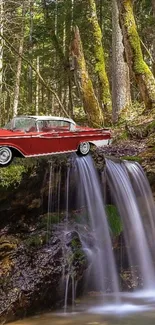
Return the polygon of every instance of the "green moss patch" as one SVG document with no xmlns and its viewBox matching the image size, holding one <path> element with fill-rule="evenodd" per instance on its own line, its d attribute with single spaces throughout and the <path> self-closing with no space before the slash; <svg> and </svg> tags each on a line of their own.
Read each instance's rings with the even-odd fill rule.
<svg viewBox="0 0 155 325">
<path fill-rule="evenodd" d="M 113 205 L 106 205 L 106 211 L 108 218 L 108 222 L 113 235 L 116 236 L 120 235 L 121 231 L 122 233 L 123 228 L 121 220 L 116 207 Z"/>
</svg>

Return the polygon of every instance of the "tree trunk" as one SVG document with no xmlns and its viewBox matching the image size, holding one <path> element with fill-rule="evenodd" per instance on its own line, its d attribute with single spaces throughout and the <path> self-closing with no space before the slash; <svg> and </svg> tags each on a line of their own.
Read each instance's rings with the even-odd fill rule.
<svg viewBox="0 0 155 325">
<path fill-rule="evenodd" d="M 2 120 L 3 104 L 3 53 L 4 41 L 2 37 L 0 37 L 0 125 L 2 125 Z M 0 0 L 0 32 L 2 36 L 3 34 L 3 30 L 4 26 L 3 28 L 4 14 L 4 5 L 3 0 Z"/>
<path fill-rule="evenodd" d="M 97 17 L 96 7 L 95 0 L 87 0 L 89 7 L 87 15 L 87 17 L 92 33 L 91 31 L 92 37 L 92 43 L 94 55 L 95 63 L 95 71 L 97 75 L 99 81 L 101 101 L 104 113 L 104 114 L 105 119 L 107 114 L 108 116 L 110 111 L 111 113 L 111 97 L 108 78 L 107 75 L 105 68 L 104 52 L 102 42 L 102 35 L 101 31 Z"/>
<path fill-rule="evenodd" d="M 29 39 L 29 50 L 30 60 L 32 60 L 33 43 L 32 37 L 33 31 L 33 10 L 34 0 L 30 0 L 30 6 L 29 4 L 30 10 L 30 22 Z M 29 66 L 28 69 L 28 102 L 31 106 L 32 102 L 32 85 L 33 71 L 31 66 Z"/>
<path fill-rule="evenodd" d="M 13 116 L 16 116 L 18 112 L 19 95 L 20 85 L 21 72 L 22 62 L 22 58 L 24 43 L 24 28 L 25 30 L 24 22 L 25 8 L 23 3 L 22 12 L 22 19 L 21 34 L 19 44 L 19 49 L 18 53 L 19 53 L 17 65 L 16 77 L 15 84 L 14 94 L 13 109 Z"/>
<path fill-rule="evenodd" d="M 122 32 L 120 27 L 119 20 L 119 13 L 117 4 L 117 0 L 112 0 L 112 109 L 112 115 L 113 121 L 115 124 L 118 120 L 119 116 L 121 117 L 121 113 L 124 115 L 128 110 L 131 104 L 130 86 L 129 69 L 127 64 L 124 59 L 124 49 Z"/>
<path fill-rule="evenodd" d="M 88 73 L 83 52 L 83 49 L 81 40 L 78 27 L 74 27 L 74 39 L 71 45 L 71 54 L 75 63 L 75 73 L 77 73 L 80 83 L 82 96 L 84 108 L 84 110 L 87 116 L 90 125 L 94 127 L 104 126 L 103 125 L 103 114 L 98 102 L 98 101 L 95 95 L 93 87 L 92 82 L 88 74 Z"/>
<path fill-rule="evenodd" d="M 102 32 L 103 16 L 103 0 L 100 0 L 99 14 L 99 20 L 101 32 Z"/>
<path fill-rule="evenodd" d="M 153 73 L 155 77 L 155 32 L 154 32 L 153 43 Z M 153 15 L 154 22 L 153 26 L 154 24 L 154 31 L 155 31 L 155 0 L 152 0 Z"/>
<path fill-rule="evenodd" d="M 35 111 L 36 115 L 39 115 L 39 79 L 37 75 L 36 80 L 36 106 Z M 38 73 L 40 72 L 39 63 L 39 56 L 37 56 L 36 68 Z"/>
<path fill-rule="evenodd" d="M 119 9 L 121 27 L 122 29 L 124 40 L 126 58 L 130 69 L 130 73 L 134 75 L 136 81 L 140 91 L 141 96 L 145 104 L 146 110 L 155 108 L 155 79 L 151 71 L 147 65 L 144 61 L 140 43 L 140 41 L 135 21 L 134 16 L 133 9 L 132 0 L 117 0 Z"/>
</svg>

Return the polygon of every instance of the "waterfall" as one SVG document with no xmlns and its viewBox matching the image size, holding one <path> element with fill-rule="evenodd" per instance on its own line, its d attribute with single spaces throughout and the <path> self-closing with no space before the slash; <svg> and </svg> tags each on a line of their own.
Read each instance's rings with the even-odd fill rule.
<svg viewBox="0 0 155 325">
<path fill-rule="evenodd" d="M 128 255 L 131 271 L 135 280 L 141 276 L 143 280 L 143 290 L 152 290 L 155 286 L 155 274 L 153 262 L 149 246 L 148 240 L 149 234 L 146 234 L 146 227 L 144 226 L 144 222 L 141 215 L 142 211 L 140 207 L 140 201 L 138 204 L 137 193 L 141 193 L 144 206 L 146 207 L 150 214 L 150 226 L 152 223 L 152 235 L 154 230 L 154 223 L 152 214 L 149 205 L 149 201 L 153 204 L 151 195 L 150 194 L 150 190 L 143 173 L 142 170 L 137 163 L 122 162 L 122 163 L 115 162 L 109 159 L 106 159 L 106 172 L 108 183 L 110 188 L 111 194 L 116 205 L 122 220 L 124 233 Z M 149 193 L 149 197 L 147 200 L 147 193 Z M 151 232 L 151 227 L 147 230 Z"/>
<path fill-rule="evenodd" d="M 154 266 L 155 250 L 155 205 L 153 196 L 146 176 L 141 166 L 135 162 L 122 161 L 109 159 L 105 159 L 106 166 L 100 178 L 91 156 L 81 157 L 73 154 L 69 159 L 67 164 L 63 170 L 61 165 L 60 167 L 51 163 L 49 173 L 48 215 L 48 241 L 52 224 L 51 218 L 53 211 L 57 214 L 58 227 L 61 227 L 61 237 L 64 247 L 64 265 L 62 279 L 64 290 L 64 311 L 67 312 L 68 293 L 70 298 L 72 297 L 72 310 L 74 310 L 74 303 L 76 296 L 76 281 L 77 281 L 72 263 L 74 253 L 71 248 L 68 252 L 67 236 L 74 232 L 77 234 L 88 262 L 88 268 L 85 273 L 86 278 L 84 282 L 85 289 L 95 291 L 105 295 L 104 308 L 98 309 L 105 312 L 107 307 L 105 302 L 109 293 L 112 300 L 112 305 L 110 305 L 110 312 L 114 311 L 114 307 L 117 303 L 117 311 L 126 308 L 121 295 L 119 285 L 119 275 L 116 269 L 115 261 L 111 236 L 111 231 L 108 221 L 109 217 L 106 213 L 106 204 L 111 204 L 116 207 L 122 222 L 123 228 L 123 235 L 133 282 L 136 289 L 143 288 L 143 296 L 145 291 L 154 295 L 155 283 L 155 270 Z M 126 304 L 127 308 L 133 307 L 131 304 Z M 63 201 L 63 214 L 61 207 Z M 98 312 L 95 308 L 93 312 Z"/>
<path fill-rule="evenodd" d="M 143 222 L 148 242 L 153 258 L 155 258 L 155 203 L 151 189 L 147 178 L 141 166 L 136 162 L 133 162 L 135 163 L 125 161 L 124 163 L 129 175 L 137 200 L 137 202 Z"/>
<path fill-rule="evenodd" d="M 85 212 L 88 216 L 90 228 L 93 234 L 94 242 L 93 252 L 92 257 L 93 279 L 91 280 L 95 282 L 95 289 L 104 293 L 109 291 L 115 293 L 116 298 L 118 299 L 119 288 L 115 264 L 110 235 L 108 223 L 104 205 L 103 196 L 101 186 L 97 172 L 94 166 L 92 158 L 89 156 L 85 157 L 76 157 L 75 162 L 77 177 L 77 182 L 79 189 L 80 195 L 78 195 L 79 203 L 78 201 L 79 206 L 85 206 Z M 90 259 L 90 253 L 89 256 Z"/>
</svg>

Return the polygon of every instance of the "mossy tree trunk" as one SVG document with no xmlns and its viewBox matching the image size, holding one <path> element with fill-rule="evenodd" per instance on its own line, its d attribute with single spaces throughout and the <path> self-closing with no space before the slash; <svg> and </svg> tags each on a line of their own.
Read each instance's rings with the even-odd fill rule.
<svg viewBox="0 0 155 325">
<path fill-rule="evenodd" d="M 3 108 L 3 61 L 4 41 L 2 37 L 0 37 L 0 125 L 1 127 L 3 120 L 2 122 Z M 0 3 L 0 31 L 1 35 L 3 35 L 4 27 L 4 4 L 3 0 Z"/>
<path fill-rule="evenodd" d="M 133 8 L 133 0 L 117 0 L 119 9 L 119 13 L 120 21 L 124 39 L 125 51 L 127 61 L 130 69 L 130 74 L 134 75 L 135 79 L 140 91 L 141 96 L 145 104 L 146 110 L 155 108 L 155 79 L 151 71 L 148 66 L 144 61 L 140 43 L 140 41 L 135 21 L 134 17 Z"/>
<path fill-rule="evenodd" d="M 90 26 L 89 33 L 90 34 L 91 32 L 91 38 L 93 54 L 95 62 L 95 72 L 98 78 L 100 90 L 100 101 L 102 105 L 105 119 L 107 114 L 111 113 L 112 104 L 111 103 L 111 97 L 109 83 L 105 67 L 105 63 L 103 46 L 102 41 L 102 34 L 100 26 L 98 20 L 97 16 L 95 0 L 86 0 L 87 4 L 88 4 L 88 8 L 86 17 L 88 21 L 88 25 Z"/>
<path fill-rule="evenodd" d="M 89 125 L 96 127 L 103 126 L 104 119 L 103 118 L 103 113 L 101 109 L 93 88 L 92 82 L 89 76 L 86 65 L 82 44 L 78 27 L 76 26 L 74 29 L 74 36 L 73 40 L 71 44 L 71 55 L 75 66 L 74 73 L 76 73 L 76 78 L 78 78 L 79 83 L 83 102 L 84 110 L 87 116 L 88 122 L 89 120 Z"/>
<path fill-rule="evenodd" d="M 131 104 L 130 84 L 129 69 L 127 63 L 125 62 L 124 53 L 123 37 L 119 22 L 119 13 L 117 4 L 117 0 L 112 0 L 112 118 L 114 123 L 118 122 L 119 117 L 124 117 L 128 112 L 128 110 Z"/>
<path fill-rule="evenodd" d="M 153 22 L 154 30 L 153 45 L 153 73 L 155 77 L 155 0 L 152 0 L 152 4 L 153 16 Z"/>
</svg>

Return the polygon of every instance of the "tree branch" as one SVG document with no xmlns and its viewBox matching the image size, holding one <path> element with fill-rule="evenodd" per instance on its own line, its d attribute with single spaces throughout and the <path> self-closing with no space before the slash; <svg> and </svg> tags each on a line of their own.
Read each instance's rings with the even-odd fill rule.
<svg viewBox="0 0 155 325">
<path fill-rule="evenodd" d="M 47 85 L 45 81 L 41 75 L 28 59 L 24 57 L 25 56 L 19 54 L 18 49 L 17 51 L 15 47 L 14 49 L 14 47 L 8 40 L 5 36 L 0 33 L 0 37 L 3 39 L 4 39 L 5 42 L 12 51 L 13 52 L 17 54 L 18 56 L 22 58 L 22 60 L 26 62 L 32 69 L 36 74 L 38 77 L 43 86 L 52 93 L 55 97 L 61 108 L 61 109 L 66 116 L 70 118 L 69 114 L 67 112 L 63 106 L 57 94 L 54 89 L 53 89 L 48 85 Z"/>
<path fill-rule="evenodd" d="M 150 58 L 153 64 L 155 62 L 149 50 L 144 43 L 140 37 L 140 41 L 142 45 L 146 51 Z"/>
</svg>

